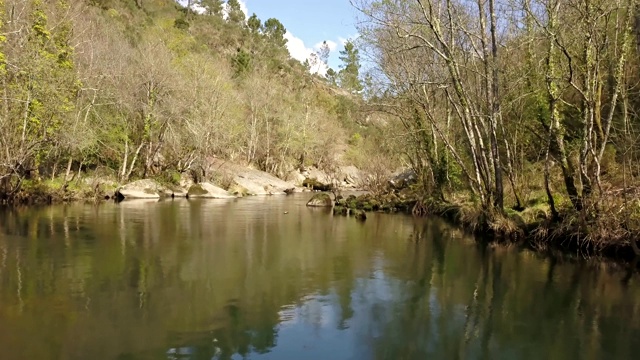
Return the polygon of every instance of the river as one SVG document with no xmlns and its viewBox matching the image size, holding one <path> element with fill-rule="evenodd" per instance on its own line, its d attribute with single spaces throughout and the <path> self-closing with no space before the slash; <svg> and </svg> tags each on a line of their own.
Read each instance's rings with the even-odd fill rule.
<svg viewBox="0 0 640 360">
<path fill-rule="evenodd" d="M 331 215 L 327 210 L 305 208 L 309 193 L 290 196 L 256 197 L 231 200 L 126 201 L 120 204 L 106 203 L 99 206 L 80 204 L 0 210 L 0 359 L 604 359 L 633 359 L 640 355 L 640 277 L 600 262 L 550 258 L 522 249 L 481 245 L 459 230 L 439 220 L 398 215 L 370 214 L 366 222 Z"/>
</svg>

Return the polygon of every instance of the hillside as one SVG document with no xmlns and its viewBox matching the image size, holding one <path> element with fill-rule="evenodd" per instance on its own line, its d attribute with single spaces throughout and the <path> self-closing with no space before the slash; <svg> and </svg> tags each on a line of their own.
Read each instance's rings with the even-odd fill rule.
<svg viewBox="0 0 640 360">
<path fill-rule="evenodd" d="M 27 183 L 51 179 L 66 187 L 72 178 L 87 175 L 107 176 L 121 182 L 139 178 L 153 177 L 172 182 L 186 176 L 199 180 L 215 178 L 216 174 L 210 165 L 215 158 L 246 164 L 279 176 L 304 166 L 333 168 L 337 162 L 360 163 L 371 145 L 379 142 L 380 131 L 365 125 L 365 117 L 359 110 L 359 97 L 339 89 L 323 78 L 310 74 L 304 65 L 289 57 L 283 37 L 286 28 L 276 18 L 262 21 L 256 17 L 245 19 L 243 13 L 230 8 L 228 17 L 215 8 L 200 14 L 188 10 L 172 0 L 11 1 L 3 2 L 0 27 L 4 36 L 0 41 L 3 109 L 0 125 L 0 173 L 3 197 L 9 198 Z"/>
</svg>

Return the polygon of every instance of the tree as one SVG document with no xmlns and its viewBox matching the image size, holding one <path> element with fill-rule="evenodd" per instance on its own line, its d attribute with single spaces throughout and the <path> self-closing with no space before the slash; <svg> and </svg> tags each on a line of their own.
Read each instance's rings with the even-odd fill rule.
<svg viewBox="0 0 640 360">
<path fill-rule="evenodd" d="M 345 89 L 353 93 L 358 93 L 362 91 L 363 87 L 359 78 L 360 62 L 359 52 L 352 40 L 348 40 L 344 46 L 344 50 L 340 51 L 340 55 L 339 59 L 343 62 L 341 69 L 338 74 L 340 86 Z"/>
<path fill-rule="evenodd" d="M 229 21 L 234 24 L 240 25 L 244 25 L 245 17 L 246 16 L 242 10 L 240 2 L 237 0 L 228 0 L 226 5 L 227 13 L 227 17 Z"/>
<path fill-rule="evenodd" d="M 232 59 L 232 64 L 236 77 L 242 76 L 246 74 L 251 71 L 252 65 L 252 59 L 249 53 L 242 49 L 238 49 L 237 53 Z"/>
<path fill-rule="evenodd" d="M 259 31 L 261 27 L 261 21 L 254 12 L 251 17 L 250 16 L 247 22 L 247 25 L 249 29 L 252 33 L 257 34 Z"/>
<path fill-rule="evenodd" d="M 278 20 L 274 18 L 270 18 L 264 22 L 263 28 L 263 32 L 268 39 L 274 44 L 278 47 L 282 48 L 286 47 L 287 39 L 284 37 L 286 33 L 286 29 L 282 23 Z"/>
<path fill-rule="evenodd" d="M 323 68 L 328 69 L 328 61 L 330 53 L 330 48 L 326 40 L 321 45 L 318 50 L 311 54 L 310 61 L 309 59 L 310 70 L 312 73 L 316 73 L 320 72 Z"/>
<path fill-rule="evenodd" d="M 338 74 L 333 68 L 329 68 L 327 71 L 326 76 L 329 83 L 335 86 L 337 86 L 338 80 Z"/>
<path fill-rule="evenodd" d="M 222 14 L 223 5 L 223 1 L 221 0 L 198 0 L 199 2 L 198 3 L 201 7 L 205 9 L 207 15 L 212 16 L 212 15 L 219 16 Z"/>
<path fill-rule="evenodd" d="M 316 52 L 316 55 L 317 53 L 319 59 L 327 66 L 328 62 L 331 50 L 329 45 L 326 40 L 325 40 Z"/>
</svg>

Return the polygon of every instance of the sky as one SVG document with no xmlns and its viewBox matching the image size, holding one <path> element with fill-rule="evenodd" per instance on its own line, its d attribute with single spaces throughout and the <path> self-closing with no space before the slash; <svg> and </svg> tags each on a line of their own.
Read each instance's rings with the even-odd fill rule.
<svg viewBox="0 0 640 360">
<path fill-rule="evenodd" d="M 340 63 L 339 51 L 343 49 L 344 42 L 348 39 L 355 39 L 358 35 L 355 25 L 358 12 L 350 5 L 349 0 L 241 0 L 246 8 L 249 16 L 254 13 L 263 21 L 272 18 L 278 19 L 287 29 L 287 46 L 292 57 L 302 62 L 313 52 L 317 50 L 323 41 L 327 41 L 331 50 L 329 66 L 338 71 Z M 321 69 L 320 73 L 324 73 L 327 69 Z"/>
</svg>

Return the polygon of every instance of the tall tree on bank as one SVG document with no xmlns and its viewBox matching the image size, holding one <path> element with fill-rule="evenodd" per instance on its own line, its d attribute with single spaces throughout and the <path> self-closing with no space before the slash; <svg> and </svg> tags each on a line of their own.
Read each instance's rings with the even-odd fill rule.
<svg viewBox="0 0 640 360">
<path fill-rule="evenodd" d="M 345 41 L 344 49 L 340 51 L 340 56 L 339 58 L 342 62 L 341 69 L 338 74 L 339 82 L 342 88 L 351 92 L 352 93 L 360 93 L 363 89 L 363 87 L 359 77 L 360 65 L 360 60 L 359 51 L 352 40 Z"/>
<path fill-rule="evenodd" d="M 419 113 L 404 115 L 419 122 L 417 130 L 433 133 L 433 137 L 422 137 L 426 149 L 436 149 L 435 138 L 447 148 L 467 179 L 470 188 L 485 209 L 495 208 L 502 212 L 503 202 L 502 169 L 497 133 L 503 128 L 499 94 L 499 64 L 495 9 L 491 0 L 477 0 L 472 7 L 452 2 L 391 0 L 382 2 L 368 1 L 358 6 L 371 21 L 371 27 L 363 29 L 364 39 L 370 43 L 377 42 L 382 45 L 377 50 L 382 53 L 382 70 L 397 88 L 392 90 L 416 103 Z M 452 119 L 456 120 L 461 130 L 460 138 L 465 145 L 464 153 L 443 128 L 450 128 Z"/>
</svg>

